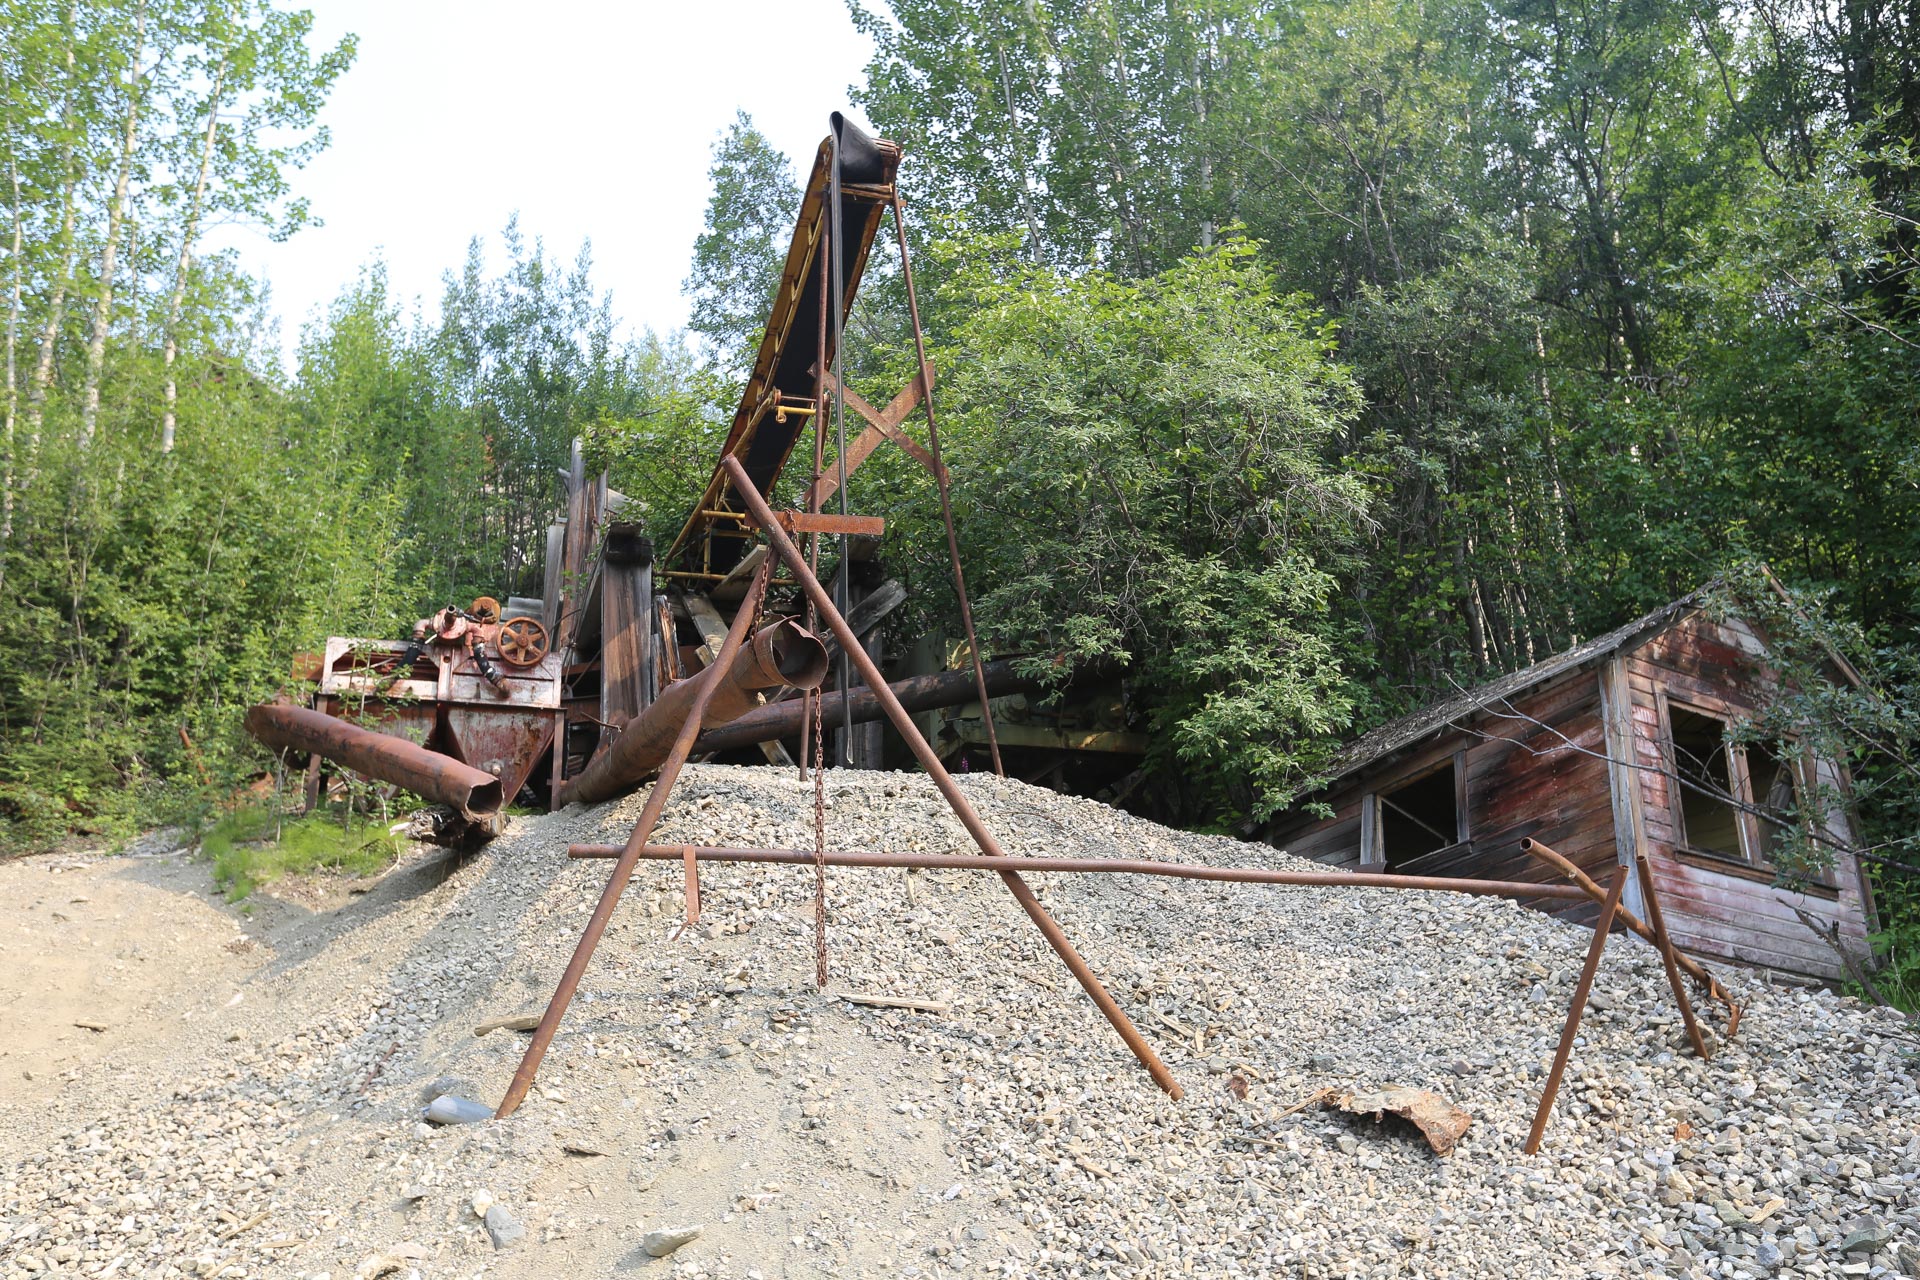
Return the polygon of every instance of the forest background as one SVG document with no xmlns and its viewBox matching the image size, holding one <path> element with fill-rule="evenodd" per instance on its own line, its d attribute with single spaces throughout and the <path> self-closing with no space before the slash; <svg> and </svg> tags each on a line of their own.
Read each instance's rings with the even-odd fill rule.
<svg viewBox="0 0 1920 1280">
<path fill-rule="evenodd" d="M 1521 666 L 1715 580 L 1805 659 L 1806 692 L 1747 733 L 1819 738 L 1853 761 L 1895 967 L 1920 976 L 1920 771 L 1914 754 L 1920 611 L 1920 294 L 1920 36 L 1895 0 L 1346 0 L 853 3 L 876 49 L 854 107 L 908 153 L 902 176 L 969 578 L 994 645 L 1131 662 L 1162 816 L 1197 825 L 1255 821 L 1300 792 L 1343 738 L 1465 684 Z M 297 171 L 327 141 L 323 105 L 355 48 L 312 48 L 308 15 L 254 0 L 0 0 L 0 198 L 6 353 L 0 501 L 0 846 L 26 850 L 205 814 L 264 764 L 238 713 L 282 685 L 291 657 L 329 634 L 396 635 L 434 605 L 529 589 L 573 436 L 667 535 L 710 468 L 766 310 L 798 196 L 794 167 L 742 116 L 715 147 L 707 226 L 689 262 L 692 331 L 626 339 L 584 247 L 569 261 L 513 225 L 494 274 L 477 239 L 431 318 L 405 312 L 373 262 L 299 338 L 292 372 L 264 337 L 258 284 L 200 244 L 213 224 L 243 220 L 292 236 L 309 220 Z M 889 517 L 888 561 L 913 591 L 914 629 L 950 629 L 952 603 L 925 481 L 882 455 L 860 472 L 857 508 Z M 897 261 L 876 252 L 850 346 L 852 382 L 884 397 L 913 368 Z M 1833 645 L 1866 673 L 1864 692 L 1811 679 Z M 1791 608 L 1754 583 L 1760 561 L 1793 588 Z"/>
</svg>

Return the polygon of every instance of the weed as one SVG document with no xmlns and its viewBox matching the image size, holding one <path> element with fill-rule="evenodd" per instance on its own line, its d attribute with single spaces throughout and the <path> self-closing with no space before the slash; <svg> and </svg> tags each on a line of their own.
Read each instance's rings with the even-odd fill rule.
<svg viewBox="0 0 1920 1280">
<path fill-rule="evenodd" d="M 233 903 L 284 876 L 330 869 L 356 875 L 376 874 L 390 866 L 400 853 L 400 840 L 379 823 L 355 822 L 345 825 L 318 814 L 286 822 L 268 808 L 243 808 L 221 818 L 202 836 L 202 853 L 212 860 L 214 879 Z"/>
</svg>

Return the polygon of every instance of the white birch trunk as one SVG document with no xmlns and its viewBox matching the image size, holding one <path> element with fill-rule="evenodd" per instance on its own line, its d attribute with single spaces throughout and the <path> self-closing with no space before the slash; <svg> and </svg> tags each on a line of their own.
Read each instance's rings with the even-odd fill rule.
<svg viewBox="0 0 1920 1280">
<path fill-rule="evenodd" d="M 131 162 L 138 134 L 141 62 L 147 13 L 143 5 L 139 12 L 134 39 L 134 52 L 129 76 L 126 121 L 113 199 L 109 208 L 87 354 L 80 442 L 83 449 L 91 445 L 97 426 L 105 346 L 110 322 L 120 234 L 126 222 L 127 195 L 131 174 Z"/>
<path fill-rule="evenodd" d="M 219 106 L 226 64 L 223 56 L 214 77 L 208 109 L 202 157 L 183 233 L 176 268 L 176 279 L 167 314 L 164 350 L 164 406 L 160 450 L 162 454 L 171 453 L 175 444 L 177 391 L 174 370 L 178 349 L 177 329 L 183 305 L 193 246 L 216 139 Z"/>
</svg>

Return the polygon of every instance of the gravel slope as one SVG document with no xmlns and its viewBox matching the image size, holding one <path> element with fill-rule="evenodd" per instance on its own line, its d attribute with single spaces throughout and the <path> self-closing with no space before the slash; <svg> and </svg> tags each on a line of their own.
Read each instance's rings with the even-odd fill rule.
<svg viewBox="0 0 1920 1280">
<path fill-rule="evenodd" d="M 1433 895 L 1036 874 L 1031 883 L 1188 1089 L 1177 1104 L 1154 1088 L 994 877 L 972 872 L 835 871 L 829 875 L 831 990 L 813 992 L 810 869 L 733 866 L 703 873 L 703 924 L 670 944 L 680 911 L 679 868 L 641 869 L 526 1106 L 511 1121 L 435 1129 L 417 1117 L 437 1089 L 497 1101 L 527 1039 L 475 1024 L 540 1009 L 604 880 L 605 864 L 567 864 L 567 841 L 622 839 L 641 802 L 529 818 L 450 875 L 416 864 L 350 908 L 268 932 L 275 957 L 227 1003 L 181 1023 L 170 1053 L 118 1078 L 109 1060 L 46 1107 L 0 1107 L 0 1276 L 425 1276 L 1614 1276 L 1913 1275 L 1920 1270 L 1920 1048 L 1895 1015 L 1733 972 L 1722 975 L 1749 1003 L 1738 1039 L 1706 1065 L 1686 1053 L 1658 963 L 1636 939 L 1614 940 L 1542 1155 L 1519 1151 L 1588 934 L 1502 902 Z M 962 782 L 1010 851 L 1286 865 L 1276 850 L 1164 829 L 1092 803 L 978 775 Z M 660 835 L 678 841 L 811 846 L 811 791 L 784 770 L 700 766 L 686 772 Z M 830 843 L 963 852 L 968 841 L 924 777 L 849 773 L 830 778 Z M 1436 1159 L 1408 1130 L 1294 1105 L 1322 1086 L 1435 1088 L 1475 1116 L 1455 1155 Z M 854 990 L 948 1001 L 944 1014 L 858 1008 L 833 995 Z M 648 1231 L 699 1224 L 701 1236 L 658 1262 L 643 1247 Z"/>
</svg>

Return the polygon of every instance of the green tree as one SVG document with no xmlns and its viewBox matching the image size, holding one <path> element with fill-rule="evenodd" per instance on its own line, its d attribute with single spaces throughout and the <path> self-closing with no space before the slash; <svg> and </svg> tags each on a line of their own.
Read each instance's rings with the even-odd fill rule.
<svg viewBox="0 0 1920 1280">
<path fill-rule="evenodd" d="M 714 147 L 709 175 L 711 186 L 703 231 L 695 240 L 691 270 L 682 288 L 692 300 L 689 328 L 704 339 L 710 359 L 734 376 L 743 376 L 753 358 L 778 287 L 801 196 L 790 162 L 741 111 Z"/>
</svg>

